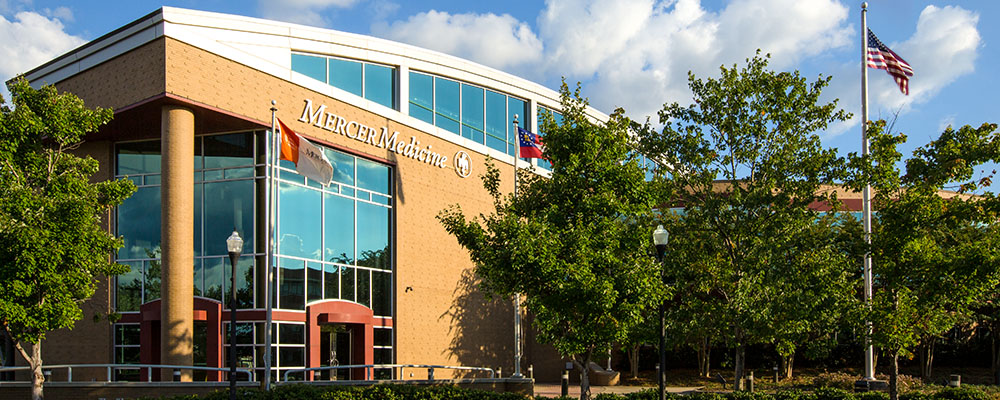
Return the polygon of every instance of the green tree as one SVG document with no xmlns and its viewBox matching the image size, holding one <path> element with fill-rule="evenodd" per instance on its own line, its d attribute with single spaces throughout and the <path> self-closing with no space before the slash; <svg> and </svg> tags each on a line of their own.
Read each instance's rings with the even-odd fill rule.
<svg viewBox="0 0 1000 400">
<path fill-rule="evenodd" d="M 898 356 L 911 356 L 914 349 L 951 329 L 962 319 L 971 316 L 972 308 L 980 305 L 997 286 L 1000 275 L 1000 237 L 996 223 L 1000 210 L 1000 201 L 990 192 L 972 195 L 988 184 L 988 178 L 978 182 L 973 179 L 977 165 L 1000 160 L 1000 141 L 995 124 L 984 124 L 978 128 L 966 126 L 956 130 L 949 127 L 936 139 L 914 151 L 912 157 L 905 161 L 905 175 L 898 166 L 903 155 L 896 149 L 907 137 L 884 132 L 885 121 L 870 122 L 871 153 L 866 158 L 851 154 L 851 165 L 858 172 L 849 183 L 858 190 L 868 181 L 874 189 L 873 207 L 877 214 L 873 222 L 872 245 L 874 288 L 869 320 L 873 322 L 872 342 L 888 353 L 892 360 L 890 375 L 890 397 L 894 400 L 898 397 Z M 956 188 L 959 192 L 943 193 L 946 188 Z"/>
<path fill-rule="evenodd" d="M 0 98 L 0 189 L 4 194 L 0 199 L 0 322 L 15 342 L 17 351 L 29 362 L 32 369 L 33 399 L 42 399 L 42 341 L 48 331 L 72 327 L 83 314 L 78 305 L 94 294 L 96 277 L 115 275 L 127 271 L 127 267 L 109 261 L 112 254 L 122 242 L 102 228 L 102 218 L 136 190 L 130 180 L 91 182 L 91 178 L 98 170 L 98 162 L 90 157 L 81 158 L 70 153 L 82 140 L 85 134 L 108 122 L 112 116 L 111 110 L 85 108 L 82 101 L 71 94 L 59 94 L 54 87 L 47 86 L 35 91 L 23 78 L 8 83 L 12 98 L 12 107 Z"/>
<path fill-rule="evenodd" d="M 457 205 L 443 211 L 438 217 L 445 227 L 469 252 L 482 288 L 489 294 L 506 298 L 523 293 L 525 308 L 534 315 L 533 324 L 540 341 L 552 344 L 563 356 L 572 358 L 581 375 L 581 400 L 591 397 L 587 374 L 592 357 L 607 351 L 613 342 L 623 342 L 626 334 L 642 321 L 642 315 L 657 305 L 663 290 L 659 267 L 651 255 L 649 214 L 653 206 L 644 176 L 634 153 L 627 120 L 619 109 L 605 122 L 596 122 L 586 114 L 586 102 L 564 85 L 561 90 L 563 123 L 557 126 L 550 117 L 543 123 L 545 154 L 552 165 L 552 175 L 546 179 L 528 171 L 520 172 L 517 197 L 501 194 L 499 172 L 491 163 L 483 179 L 485 187 L 494 199 L 494 213 L 467 219 Z"/>
<path fill-rule="evenodd" d="M 759 52 L 742 69 L 721 67 L 721 77 L 702 80 L 689 73 L 689 84 L 695 103 L 685 108 L 674 102 L 659 112 L 662 130 L 640 129 L 645 154 L 669 166 L 656 182 L 660 183 L 659 202 L 685 207 L 680 222 L 685 229 L 697 229 L 708 253 L 700 255 L 704 263 L 679 262 L 681 257 L 668 257 L 667 274 L 677 274 L 675 281 L 690 287 L 679 291 L 686 293 L 700 293 L 701 298 L 712 297 L 710 312 L 728 328 L 728 342 L 735 346 L 735 376 L 738 385 L 744 376 L 745 346 L 774 340 L 773 319 L 776 303 L 782 299 L 774 288 L 793 275 L 786 274 L 794 266 L 785 258 L 794 253 L 793 239 L 812 227 L 819 214 L 808 206 L 816 202 L 836 203 L 836 192 L 823 185 L 833 184 L 844 173 L 844 163 L 834 149 L 824 149 L 816 132 L 825 129 L 829 123 L 847 119 L 849 114 L 837 109 L 836 103 L 818 104 L 819 97 L 829 78 L 808 82 L 796 72 L 775 72 L 767 70 L 768 56 L 761 57 Z M 820 252 L 796 257 L 824 257 Z M 814 292 L 812 296 L 827 296 L 829 292 Z M 814 249 L 797 249 L 808 253 Z"/>
</svg>

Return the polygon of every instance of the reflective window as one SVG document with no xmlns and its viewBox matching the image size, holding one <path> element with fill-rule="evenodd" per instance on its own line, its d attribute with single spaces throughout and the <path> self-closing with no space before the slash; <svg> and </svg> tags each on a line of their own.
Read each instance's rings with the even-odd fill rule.
<svg viewBox="0 0 1000 400">
<path fill-rule="evenodd" d="M 431 75 L 415 72 L 409 72 L 409 87 L 410 115 L 414 117 L 460 135 L 470 140 L 508 154 L 513 155 L 515 133 L 512 126 L 514 115 L 518 115 L 521 124 L 525 124 L 528 113 L 527 102 L 523 100 L 481 87 Z"/>
<path fill-rule="evenodd" d="M 563 124 L 563 115 L 548 108 L 539 106 L 537 112 L 537 122 L 539 133 L 538 131 L 539 138 L 544 137 L 545 133 L 544 122 L 546 115 L 550 115 L 554 121 L 555 125 L 559 126 Z M 536 159 L 536 162 L 539 167 L 547 169 L 551 169 L 551 164 L 549 161 L 542 159 Z"/>
<path fill-rule="evenodd" d="M 359 202 L 357 206 L 358 223 L 357 227 L 358 247 L 358 265 L 378 269 L 391 269 L 391 257 L 389 243 L 389 233 L 390 209 L 382 206 Z"/>
<path fill-rule="evenodd" d="M 247 254 L 253 253 L 254 235 L 254 180 L 237 180 L 231 181 L 204 183 L 205 200 L 204 209 L 204 219 L 206 223 L 204 229 L 204 236 L 206 240 L 204 244 L 205 255 L 228 255 L 225 239 L 235 230 L 244 241 L 242 253 Z"/>
<path fill-rule="evenodd" d="M 161 163 L 160 158 L 160 143 L 158 139 L 153 141 L 149 141 L 126 143 L 121 143 L 117 145 L 118 156 L 117 157 L 117 170 L 116 174 L 120 176 L 142 174 L 156 174 L 160 172 Z"/>
<path fill-rule="evenodd" d="M 462 124 L 462 136 L 472 140 L 478 143 L 484 143 L 484 90 L 478 87 L 469 85 L 462 85 L 462 114 L 461 118 Z"/>
<path fill-rule="evenodd" d="M 322 204 L 320 191 L 301 186 L 284 183 L 280 183 L 278 244 L 281 254 L 320 260 L 322 254 L 320 251 L 322 234 L 320 213 Z"/>
<path fill-rule="evenodd" d="M 414 72 L 410 72 L 409 77 L 409 113 L 410 115 L 430 124 L 434 124 L 434 80 L 432 76 Z"/>
<path fill-rule="evenodd" d="M 254 164 L 255 145 L 253 132 L 195 137 L 195 183 L 192 189 L 193 205 L 193 245 L 194 255 L 192 277 L 195 295 L 223 301 L 228 286 L 229 268 L 225 240 L 235 228 L 244 240 L 243 257 L 238 264 L 237 289 L 238 307 L 254 308 L 255 272 L 256 196 Z M 138 305 L 159 298 L 160 282 L 160 172 L 159 139 L 150 141 L 118 144 L 116 152 L 118 174 L 135 173 L 140 179 L 135 180 L 140 186 L 138 192 L 116 209 L 116 234 L 123 236 L 125 247 L 118 252 L 117 259 L 134 267 L 133 271 L 119 278 L 116 287 L 121 293 L 117 295 L 118 311 L 138 311 Z"/>
<path fill-rule="evenodd" d="M 129 265 L 130 271 L 117 276 L 116 307 L 119 312 L 132 311 L 138 311 L 139 307 L 142 303 L 142 286 L 143 282 L 142 277 L 143 270 L 142 261 L 135 261 L 131 262 L 123 262 L 120 264 Z"/>
<path fill-rule="evenodd" d="M 141 187 L 129 198 L 117 207 L 117 234 L 122 236 L 124 245 L 118 252 L 118 259 L 137 259 L 158 257 L 161 231 L 160 192 L 160 186 L 153 186 L 149 187 Z"/>
<path fill-rule="evenodd" d="M 374 64 L 365 64 L 364 71 L 365 98 L 387 107 L 391 108 L 395 108 L 394 100 L 395 76 L 395 72 L 393 68 Z"/>
<path fill-rule="evenodd" d="M 354 211 L 355 201 L 346 197 L 330 194 L 324 194 L 325 204 L 324 230 L 325 238 L 325 260 L 329 262 L 348 264 L 354 264 L 355 210 Z M 328 295 L 327 297 L 337 297 Z"/>
<path fill-rule="evenodd" d="M 278 285 L 278 308 L 291 309 L 304 309 L 305 298 L 304 293 L 304 271 L 305 261 L 286 258 L 279 258 Z"/>
<path fill-rule="evenodd" d="M 517 98 L 512 97 L 508 97 L 508 108 L 507 121 L 511 121 L 507 126 L 509 127 L 507 138 L 508 145 L 508 149 L 507 153 L 512 156 L 515 154 L 515 148 L 518 144 L 517 139 L 517 132 L 511 125 L 514 120 L 518 120 L 518 126 L 524 129 L 527 129 L 529 120 L 529 108 L 527 102 Z"/>
<path fill-rule="evenodd" d="M 363 76 L 363 64 L 358 62 L 341 59 L 331 58 L 329 61 L 329 85 L 342 89 L 358 96 L 363 96 L 364 90 L 362 78 Z"/>
<path fill-rule="evenodd" d="M 334 172 L 332 181 L 349 185 L 354 185 L 354 170 L 355 158 L 347 154 L 329 149 L 325 149 L 324 152 L 334 168 Z"/>
<path fill-rule="evenodd" d="M 326 59 L 323 57 L 312 56 L 300 54 L 291 54 L 291 66 L 292 70 L 300 73 L 322 82 L 327 82 L 326 71 Z"/>
<path fill-rule="evenodd" d="M 384 165 L 363 159 L 358 159 L 357 165 L 358 179 L 358 187 L 364 189 L 384 194 L 390 194 L 392 180 L 389 167 Z"/>
<path fill-rule="evenodd" d="M 353 94 L 367 99 L 390 108 L 395 108 L 396 78 L 396 68 L 388 66 L 341 58 L 300 54 L 292 54 L 291 65 L 293 70 Z"/>
<path fill-rule="evenodd" d="M 485 91 L 485 144 L 491 148 L 507 154 L 507 135 L 508 127 L 513 119 L 508 120 L 507 115 L 507 98 L 505 95 L 491 91 Z"/>
<path fill-rule="evenodd" d="M 435 125 L 456 134 L 460 134 L 460 125 L 461 99 L 460 84 L 455 81 L 435 77 Z"/>
</svg>

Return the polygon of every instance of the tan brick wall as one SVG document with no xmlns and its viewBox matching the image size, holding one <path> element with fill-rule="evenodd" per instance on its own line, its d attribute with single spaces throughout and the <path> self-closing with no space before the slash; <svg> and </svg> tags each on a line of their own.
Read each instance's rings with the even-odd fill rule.
<svg viewBox="0 0 1000 400">
<path fill-rule="evenodd" d="M 116 109 L 130 105 L 163 93 L 165 86 L 164 39 L 158 39 L 55 84 L 60 90 L 74 93 L 83 99 L 88 107 L 100 107 Z"/>
</svg>

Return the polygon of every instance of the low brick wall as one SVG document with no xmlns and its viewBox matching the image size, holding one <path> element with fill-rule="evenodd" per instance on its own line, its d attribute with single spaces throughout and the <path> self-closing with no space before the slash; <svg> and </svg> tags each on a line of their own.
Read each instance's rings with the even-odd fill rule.
<svg viewBox="0 0 1000 400">
<path fill-rule="evenodd" d="M 49 382 L 44 385 L 44 394 L 46 398 L 64 400 L 104 400 L 133 399 L 144 396 L 159 396 L 164 397 L 187 394 L 205 394 L 220 390 L 228 390 L 229 382 L 195 382 L 191 383 L 171 382 Z M 494 379 L 436 380 L 370 381 L 326 381 L 309 383 L 313 385 L 332 386 L 365 386 L 379 384 L 398 384 L 424 386 L 453 385 L 464 388 L 500 392 L 510 392 L 533 395 L 534 380 L 528 379 L 501 378 Z M 31 384 L 26 382 L 0 382 L 0 399 L 29 399 L 31 392 Z M 260 383 L 252 382 L 238 382 L 239 387 L 257 387 Z M 300 384 L 298 383 L 281 383 L 285 384 Z"/>
</svg>

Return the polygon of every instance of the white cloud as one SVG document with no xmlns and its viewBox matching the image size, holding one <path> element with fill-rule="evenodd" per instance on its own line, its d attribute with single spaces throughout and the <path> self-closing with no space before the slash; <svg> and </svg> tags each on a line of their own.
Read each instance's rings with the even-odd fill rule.
<svg viewBox="0 0 1000 400">
<path fill-rule="evenodd" d="M 11 21 L 0 14 L 0 61 L 0 80 L 5 82 L 18 74 L 23 73 L 85 42 L 82 38 L 67 34 L 61 21 L 57 18 L 49 18 L 34 12 L 18 12 Z M 4 97 L 9 100 L 9 95 L 4 84 L 3 93 Z"/>
<path fill-rule="evenodd" d="M 521 66 L 540 62 L 542 53 L 542 43 L 527 24 L 519 21 L 510 15 L 482 14 L 451 14 L 446 12 L 428 11 L 411 16 L 407 20 L 373 25 L 373 31 L 377 36 L 447 53 L 496 68 L 514 72 Z"/>
<path fill-rule="evenodd" d="M 356 4 L 359 0 L 286 0 L 282 1 L 266 0 L 258 0 L 258 11 L 261 17 L 269 19 L 320 27 L 329 26 L 329 20 L 323 16 L 322 12 L 334 8 L 350 8 Z"/>
<path fill-rule="evenodd" d="M 974 72 L 977 53 L 982 43 L 977 27 L 979 15 L 957 6 L 937 7 L 931 5 L 926 7 L 921 13 L 917 23 L 916 32 L 904 42 L 897 45 L 886 43 L 914 68 L 914 76 L 909 79 L 910 96 L 904 96 L 898 90 L 894 81 L 882 71 L 870 70 L 870 92 L 879 105 L 893 109 L 902 108 L 905 113 L 914 105 L 927 102 L 945 87 L 960 77 Z"/>
<path fill-rule="evenodd" d="M 699 0 L 653 1 L 641 0 L 620 1 L 604 0 L 551 0 L 538 20 L 546 50 L 547 70 L 554 74 L 568 74 L 571 79 L 592 79 L 586 89 L 594 105 L 603 110 L 622 105 L 634 117 L 654 115 L 664 102 L 690 103 L 686 74 L 692 70 L 699 78 L 717 74 L 719 65 L 742 64 L 743 59 L 751 57 L 758 48 L 773 55 L 771 67 L 778 70 L 793 65 L 804 58 L 847 45 L 850 41 L 850 28 L 846 24 L 848 8 L 833 0 L 798 1 L 794 0 L 736 0 L 717 12 L 706 11 Z"/>
<path fill-rule="evenodd" d="M 950 6 L 943 8 L 928 6 L 921 12 L 914 35 L 902 42 L 893 42 L 887 38 L 892 38 L 891 32 L 882 33 L 881 39 L 914 68 L 914 76 L 909 79 L 910 96 L 903 95 L 892 77 L 882 70 L 868 69 L 869 89 L 869 120 L 883 119 L 891 120 L 896 113 L 903 115 L 913 110 L 914 106 L 927 102 L 956 79 L 973 72 L 982 42 L 977 28 L 978 14 L 958 7 Z M 840 64 L 831 71 L 834 79 L 823 97 L 828 100 L 835 98 L 841 99 L 840 107 L 855 113 L 855 117 L 848 121 L 834 125 L 824 134 L 824 139 L 835 137 L 852 129 L 857 129 L 860 122 L 860 62 Z M 946 119 L 941 121 L 941 130 L 949 123 L 955 123 Z"/>
</svg>

